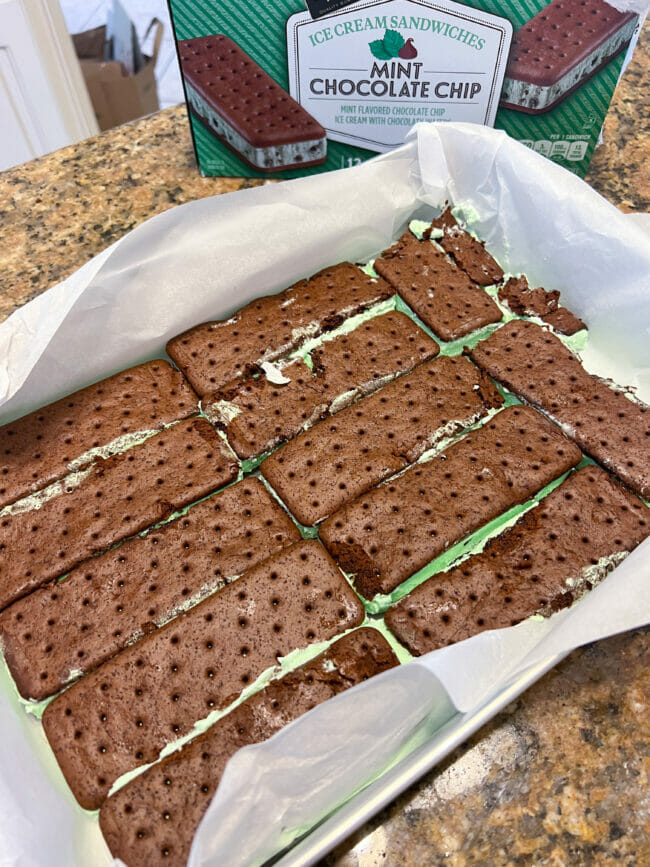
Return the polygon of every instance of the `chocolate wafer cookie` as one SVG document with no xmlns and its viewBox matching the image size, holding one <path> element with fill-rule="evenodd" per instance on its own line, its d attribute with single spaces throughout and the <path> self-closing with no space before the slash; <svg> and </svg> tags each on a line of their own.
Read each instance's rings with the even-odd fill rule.
<svg viewBox="0 0 650 867">
<path fill-rule="evenodd" d="M 442 237 L 436 239 L 437 243 L 452 257 L 456 263 L 472 280 L 480 285 L 490 285 L 501 282 L 504 276 L 503 271 L 496 261 L 485 248 L 484 242 L 479 241 L 461 227 L 449 209 L 446 209 L 439 218 L 433 220 L 430 227 L 425 233 L 424 238 L 430 237 L 432 230 L 436 229 L 442 231 Z"/>
<path fill-rule="evenodd" d="M 318 165 L 325 161 L 327 154 L 326 130 L 248 55 L 230 38 L 220 33 L 178 42 L 178 51 L 189 107 L 206 128 L 247 164 L 258 171 L 271 172 Z"/>
<path fill-rule="evenodd" d="M 317 705 L 355 685 L 398 664 L 397 659 L 382 635 L 374 629 L 364 627 L 354 631 L 335 642 L 328 650 L 245 701 L 205 732 L 128 784 L 105 802 L 100 812 L 100 826 L 112 853 L 131 867 L 146 867 L 159 862 L 180 867 L 186 863 L 193 837 L 218 785 L 228 759 L 241 747 L 266 740 L 283 727 Z"/>
<path fill-rule="evenodd" d="M 355 265 L 345 262 L 325 269 L 306 280 L 302 280 L 283 292 L 255 300 L 226 320 L 203 323 L 173 338 L 167 345 L 167 351 L 201 397 L 206 397 L 242 375 L 258 370 L 262 362 L 275 360 L 300 346 L 308 338 L 336 328 L 348 317 L 361 312 L 392 295 L 394 290 L 382 280 L 370 277 Z"/>
<path fill-rule="evenodd" d="M 451 341 L 464 336 L 483 326 L 501 321 L 502 315 L 492 298 L 463 271 L 448 258 L 445 252 L 428 240 L 419 240 L 408 230 L 392 247 L 384 252 L 374 263 L 375 270 L 388 281 L 420 318 L 442 340 Z"/>
<path fill-rule="evenodd" d="M 570 336 L 587 327 L 583 321 L 565 307 L 558 307 L 558 308 L 542 317 L 545 322 L 553 328 L 556 333 Z"/>
<path fill-rule="evenodd" d="M 628 45 L 633 35 L 638 19 L 634 13 L 619 11 L 604 0 L 553 0 L 514 34 L 502 90 L 500 105 L 528 113 L 542 113 L 551 109 L 584 83 Z"/>
<path fill-rule="evenodd" d="M 456 568 L 432 577 L 387 611 L 385 624 L 415 656 L 464 639 L 484 630 L 510 626 L 536 613 L 547 615 L 569 605 L 596 584 L 650 533 L 650 510 L 601 469 L 590 466 L 576 472 L 513 526 L 489 542 L 484 551 L 467 559 Z"/>
<path fill-rule="evenodd" d="M 585 328 L 585 323 L 565 308 L 559 305 L 560 292 L 556 290 L 548 291 L 541 287 L 531 288 L 525 275 L 515 278 L 510 278 L 498 291 L 500 301 L 506 304 L 513 313 L 522 316 L 537 316 L 553 327 L 555 331 L 567 335 L 572 335 Z"/>
<path fill-rule="evenodd" d="M 136 537 L 73 570 L 64 581 L 42 588 L 13 604 L 0 615 L 0 639 L 8 666 L 20 692 L 25 698 L 44 699 L 168 621 L 274 553 L 300 540 L 299 530 L 258 479 L 249 478 L 192 507 L 185 515 L 142 537 Z"/>
<path fill-rule="evenodd" d="M 352 331 L 325 342 L 310 353 L 309 364 L 300 359 L 280 367 L 280 384 L 264 375 L 239 382 L 230 389 L 218 393 L 213 404 L 203 406 L 207 415 L 225 430 L 230 444 L 241 458 L 249 458 L 261 454 L 279 443 L 290 439 L 319 420 L 340 411 L 360 397 L 374 392 L 383 385 L 438 354 L 439 346 L 405 314 L 393 311 L 365 322 Z"/>
<path fill-rule="evenodd" d="M 89 464 L 99 449 L 105 458 L 122 449 L 140 433 L 157 430 L 174 421 L 195 415 L 198 409 L 196 396 L 181 374 L 163 360 L 156 360 L 131 368 L 74 393 L 28 415 L 0 427 L 0 508 L 11 503 L 60 479 L 68 473 Z"/>
<path fill-rule="evenodd" d="M 311 525 L 331 514 L 345 503 L 368 490 L 383 479 L 403 469 L 438 441 L 476 422 L 491 409 L 502 405 L 502 399 L 488 377 L 482 377 L 477 369 L 461 357 L 444 356 L 424 364 L 405 376 L 301 435 L 265 459 L 261 465 L 261 473 L 278 492 L 294 515 L 305 525 Z"/>
<path fill-rule="evenodd" d="M 238 471 L 237 461 L 212 426 L 204 418 L 181 422 L 122 453 L 97 461 L 81 473 L 69 476 L 27 499 L 8 507 L 0 513 L 0 549 L 4 553 L 0 568 L 0 609 L 67 571 L 91 556 L 165 518 L 174 511 L 234 480 Z"/>
<path fill-rule="evenodd" d="M 400 476 L 369 492 L 332 515 L 321 527 L 320 537 L 343 569 L 355 575 L 355 586 L 367 599 L 378 593 L 389 593 L 403 581 L 453 544 L 513 506 L 523 502 L 581 460 L 581 452 L 553 424 L 531 408 L 517 406 L 504 409 L 490 421 L 427 462 L 415 465 Z"/>
<path fill-rule="evenodd" d="M 650 498 L 650 407 L 628 398 L 624 392 L 616 390 L 601 379 L 586 372 L 579 360 L 556 336 L 534 323 L 520 321 L 506 324 L 469 353 L 475 362 L 527 402 L 539 408 L 560 425 L 563 429 L 587 454 L 613 472 L 641 497 Z"/>
<path fill-rule="evenodd" d="M 364 607 L 322 546 L 317 541 L 302 541 L 259 564 L 239 579 L 110 660 L 62 693 L 48 706 L 42 719 L 46 734 L 73 794 L 85 809 L 99 808 L 117 778 L 128 771 L 156 759 L 162 747 L 192 730 L 193 724 L 227 705 L 268 668 L 294 649 L 329 639 L 363 622 Z"/>
</svg>

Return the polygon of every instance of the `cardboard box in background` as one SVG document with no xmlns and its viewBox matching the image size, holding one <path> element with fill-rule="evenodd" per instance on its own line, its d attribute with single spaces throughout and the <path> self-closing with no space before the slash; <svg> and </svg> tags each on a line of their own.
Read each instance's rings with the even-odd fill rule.
<svg viewBox="0 0 650 867">
<path fill-rule="evenodd" d="M 148 28 L 145 37 L 154 29 L 154 42 L 151 56 L 141 54 L 142 66 L 132 74 L 128 74 L 124 63 L 118 59 L 110 59 L 110 42 L 107 38 L 107 27 L 103 26 L 72 36 L 76 52 L 100 129 L 105 130 L 159 110 L 155 73 L 155 67 L 163 35 L 163 23 L 154 17 Z"/>
<path fill-rule="evenodd" d="M 272 3 L 241 3 L 237 0 L 168 0 L 176 42 L 221 34 L 227 36 L 327 131 L 326 159 L 316 165 L 256 168 L 236 151 L 241 138 L 237 122 L 224 132 L 218 110 L 199 120 L 201 99 L 183 79 L 198 164 L 203 175 L 262 177 L 294 177 L 352 166 L 400 144 L 412 124 L 421 121 L 463 121 L 493 126 L 578 175 L 585 176 L 620 74 L 631 56 L 643 18 L 623 15 L 603 0 L 433 0 L 276 0 Z M 241 121 L 243 107 L 261 94 L 245 94 L 237 82 L 224 95 L 225 113 Z M 566 58 L 567 73 L 558 85 L 545 83 L 544 75 L 556 58 Z M 526 66 L 527 57 L 533 61 L 531 87 L 525 77 L 512 81 L 513 63 Z M 205 72 L 229 74 L 229 51 L 224 51 L 223 68 L 217 59 Z M 522 42 L 532 25 L 545 31 L 540 39 L 537 31 Z M 602 37 L 608 21 L 619 32 Z M 585 46 L 588 53 L 571 68 Z M 553 49 L 557 34 L 566 40 Z M 308 161 L 311 150 L 298 157 Z"/>
</svg>

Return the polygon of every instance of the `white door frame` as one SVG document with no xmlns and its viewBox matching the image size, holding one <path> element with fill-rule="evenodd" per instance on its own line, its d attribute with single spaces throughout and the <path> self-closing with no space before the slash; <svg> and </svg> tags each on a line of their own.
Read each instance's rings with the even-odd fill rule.
<svg viewBox="0 0 650 867">
<path fill-rule="evenodd" d="M 0 136 L 0 169 L 39 156 L 97 133 L 99 129 L 82 75 L 58 0 L 0 0 L 0 103 L 3 115 L 0 124 L 7 132 Z M 4 148 L 2 139 L 12 139 Z"/>
</svg>

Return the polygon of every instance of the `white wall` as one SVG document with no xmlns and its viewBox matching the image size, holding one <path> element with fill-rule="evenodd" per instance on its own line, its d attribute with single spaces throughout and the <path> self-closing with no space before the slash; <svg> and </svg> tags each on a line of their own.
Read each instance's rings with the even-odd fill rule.
<svg viewBox="0 0 650 867">
<path fill-rule="evenodd" d="M 58 0 L 0 0 L 0 171 L 95 134 L 98 128 Z"/>
</svg>

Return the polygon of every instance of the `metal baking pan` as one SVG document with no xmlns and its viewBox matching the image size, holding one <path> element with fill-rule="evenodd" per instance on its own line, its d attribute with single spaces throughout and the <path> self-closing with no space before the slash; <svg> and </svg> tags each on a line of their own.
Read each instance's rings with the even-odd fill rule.
<svg viewBox="0 0 650 867">
<path fill-rule="evenodd" d="M 527 669 L 489 697 L 475 709 L 466 713 L 458 713 L 442 726 L 430 741 L 419 747 L 322 822 L 284 854 L 268 863 L 281 867 L 307 867 L 316 863 L 340 843 L 449 755 L 460 745 L 567 656 L 568 652 L 551 657 Z"/>
</svg>

